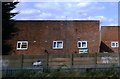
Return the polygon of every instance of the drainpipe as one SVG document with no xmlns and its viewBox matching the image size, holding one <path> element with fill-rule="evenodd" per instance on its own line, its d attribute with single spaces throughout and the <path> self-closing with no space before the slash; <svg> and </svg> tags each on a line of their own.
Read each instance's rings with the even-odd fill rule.
<svg viewBox="0 0 120 79">
<path fill-rule="evenodd" d="M 119 44 L 118 51 L 118 67 L 120 67 L 120 36 L 119 38 L 120 32 L 120 14 L 119 16 L 120 12 L 120 9 L 119 11 L 120 7 L 120 0 L 118 3 L 118 40 Z"/>
<path fill-rule="evenodd" d="M 119 28 L 120 26 L 118 26 L 117 25 L 118 29 L 117 32 L 118 30 L 118 46 L 119 46 L 117 50 L 118 50 L 118 67 L 120 67 L 120 36 L 119 38 L 120 30 Z M 119 19 L 118 20 L 118 25 L 119 25 Z M 119 9 L 118 12 L 119 14 Z M 120 7 L 119 5 L 118 7 Z M 119 18 L 119 16 L 117 17 Z M 119 3 L 120 5 L 120 2 Z"/>
<path fill-rule="evenodd" d="M 100 45 L 102 40 L 101 37 L 102 37 L 101 34 L 102 36 L 101 31 L 101 25 L 99 23 L 99 36 L 100 34 L 99 43 L 99 47 L 98 52 L 100 52 Z"/>
</svg>

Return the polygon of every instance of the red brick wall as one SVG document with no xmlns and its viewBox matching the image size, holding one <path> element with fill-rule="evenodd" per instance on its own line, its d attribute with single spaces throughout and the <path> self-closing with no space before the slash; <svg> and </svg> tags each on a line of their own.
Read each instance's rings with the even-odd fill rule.
<svg viewBox="0 0 120 79">
<path fill-rule="evenodd" d="M 106 49 L 106 52 L 118 52 L 118 48 L 112 48 L 111 45 L 111 41 L 120 41 L 119 37 L 120 39 L 120 37 L 118 33 L 119 32 L 118 28 L 120 28 L 119 26 L 102 26 L 101 37 L 103 43 L 107 45 L 105 46 L 108 46 L 109 49 Z M 109 50 L 110 48 L 111 50 L 112 51 Z"/>
<path fill-rule="evenodd" d="M 89 21 L 85 20 L 87 21 L 16 21 L 16 22 L 15 26 L 19 28 L 19 30 L 15 38 L 12 39 L 11 42 L 13 46 L 14 50 L 14 54 L 39 54 L 44 53 L 45 48 L 48 52 L 49 53 L 74 53 L 76 51 L 78 54 L 79 50 L 77 47 L 77 41 L 82 40 L 88 41 L 88 45 L 89 53 L 92 53 L 99 52 L 100 40 L 99 25 L 99 21 Z M 27 50 L 16 50 L 16 45 L 18 40 L 27 40 L 29 45 Z M 53 41 L 57 41 L 55 40 L 62 40 L 64 43 L 63 49 L 52 49 Z M 37 42 L 34 42 L 35 41 Z"/>
</svg>

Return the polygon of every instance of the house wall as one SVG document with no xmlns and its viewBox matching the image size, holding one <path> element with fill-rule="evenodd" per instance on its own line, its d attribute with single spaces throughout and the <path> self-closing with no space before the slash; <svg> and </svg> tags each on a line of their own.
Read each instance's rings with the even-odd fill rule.
<svg viewBox="0 0 120 79">
<path fill-rule="evenodd" d="M 118 26 L 102 26 L 101 35 L 102 39 L 101 40 L 104 45 L 101 45 L 101 52 L 118 52 L 119 51 L 119 47 L 116 48 L 111 47 L 111 42 L 114 41 L 118 41 L 119 42 L 119 46 L 120 46 L 120 40 L 119 31 L 120 27 Z M 105 45 L 106 45 L 106 46 L 105 47 Z"/>
<path fill-rule="evenodd" d="M 50 53 L 79 53 L 79 49 L 77 47 L 77 41 L 82 41 L 80 40 L 88 41 L 88 47 L 89 53 L 92 53 L 99 52 L 100 40 L 99 23 L 99 21 L 92 20 L 74 21 L 62 21 L 62 20 L 57 21 L 51 20 L 53 21 L 16 21 L 16 22 L 15 26 L 19 28 L 19 30 L 16 35 L 10 42 L 11 43 L 13 47 L 13 51 L 11 52 L 15 52 L 12 54 L 38 54 L 45 53 L 45 50 L 49 51 L 47 52 Z M 28 49 L 26 50 L 16 50 L 17 41 L 24 41 L 27 40 L 28 42 Z M 57 41 L 55 40 L 62 40 L 64 42 L 63 47 L 63 49 L 52 49 L 53 41 Z"/>
</svg>

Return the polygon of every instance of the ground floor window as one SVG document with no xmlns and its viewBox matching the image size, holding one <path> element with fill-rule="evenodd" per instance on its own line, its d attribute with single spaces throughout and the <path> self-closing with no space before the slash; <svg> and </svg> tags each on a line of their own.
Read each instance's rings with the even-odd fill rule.
<svg viewBox="0 0 120 79">
<path fill-rule="evenodd" d="M 115 48 L 118 47 L 119 47 L 119 42 L 117 41 L 112 41 L 111 43 L 111 47 Z"/>
<path fill-rule="evenodd" d="M 28 41 L 17 41 L 17 50 L 27 50 L 28 48 Z"/>
<path fill-rule="evenodd" d="M 53 41 L 53 49 L 62 49 L 63 47 L 63 41 Z"/>
<path fill-rule="evenodd" d="M 79 48 L 79 53 L 88 53 L 88 48 Z"/>
</svg>

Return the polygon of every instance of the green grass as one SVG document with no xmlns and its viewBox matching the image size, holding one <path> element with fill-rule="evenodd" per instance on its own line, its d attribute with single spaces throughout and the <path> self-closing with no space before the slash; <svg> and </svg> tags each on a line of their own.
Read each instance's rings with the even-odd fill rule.
<svg viewBox="0 0 120 79">
<path fill-rule="evenodd" d="M 63 77 L 88 77 L 86 78 L 90 77 L 88 78 L 94 77 L 98 77 L 102 78 L 100 77 L 109 78 L 120 79 L 120 71 L 116 70 L 116 68 L 114 66 L 108 70 L 107 69 L 105 70 L 99 70 L 89 69 L 85 69 L 87 70 L 82 72 L 78 71 L 71 71 L 73 70 L 66 71 L 63 69 L 61 68 L 64 66 L 59 66 L 61 67 L 57 67 L 59 68 L 55 70 L 50 70 L 49 68 L 44 70 L 44 72 L 38 71 L 39 72 L 32 71 L 26 72 L 22 71 L 15 74 L 13 77 L 20 77 L 18 78 L 27 77 L 31 78 L 35 77 L 48 78 L 55 79 Z M 9 76 L 10 75 L 6 76 L 8 75 L 4 76 L 4 78 Z"/>
<path fill-rule="evenodd" d="M 62 71 L 64 70 L 60 71 L 62 70 L 57 71 L 57 70 L 55 71 L 51 71 L 47 72 L 48 71 L 44 72 L 38 72 L 40 71 L 36 72 L 23 72 L 15 73 L 17 74 L 13 77 L 21 77 L 21 78 L 23 77 L 27 77 L 31 78 L 35 77 L 48 78 L 52 78 L 53 79 L 54 78 L 55 79 L 63 77 L 90 77 L 88 78 L 95 77 L 100 77 L 109 78 L 120 79 L 120 71 L 116 71 L 115 69 L 112 69 L 108 70 L 95 70 L 97 71 L 92 70 L 84 72 L 72 71 L 67 72 L 69 71 Z"/>
</svg>

